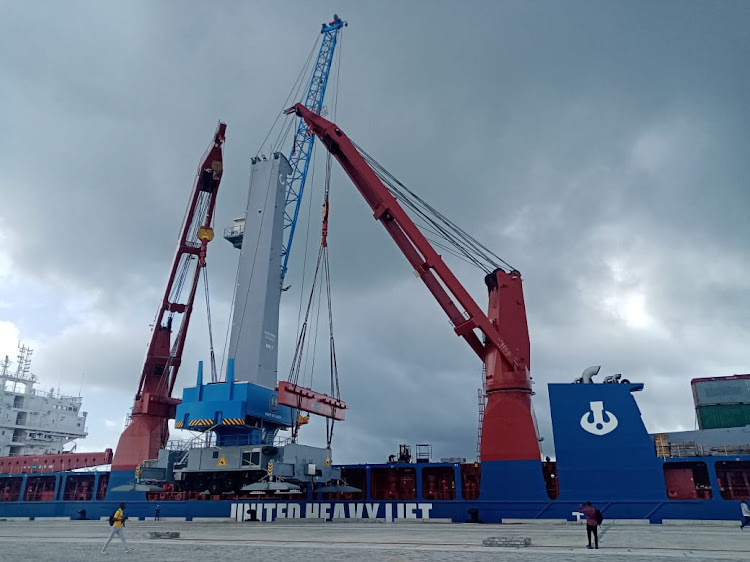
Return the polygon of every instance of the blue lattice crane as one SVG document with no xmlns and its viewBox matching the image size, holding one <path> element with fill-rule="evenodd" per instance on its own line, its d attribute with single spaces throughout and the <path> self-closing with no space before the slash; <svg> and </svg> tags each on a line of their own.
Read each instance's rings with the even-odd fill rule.
<svg viewBox="0 0 750 562">
<path fill-rule="evenodd" d="M 281 279 L 282 284 L 287 271 L 288 261 L 291 249 L 315 139 L 314 135 L 309 134 L 309 127 L 301 117 L 298 123 L 289 160 L 292 170 L 286 182 L 286 193 L 284 217 L 284 242 L 282 246 L 282 256 Z M 323 37 L 318 56 L 313 69 L 309 86 L 304 103 L 305 107 L 317 114 L 321 112 L 339 30 L 348 24 L 334 14 L 332 22 L 322 24 L 321 33 Z"/>
</svg>

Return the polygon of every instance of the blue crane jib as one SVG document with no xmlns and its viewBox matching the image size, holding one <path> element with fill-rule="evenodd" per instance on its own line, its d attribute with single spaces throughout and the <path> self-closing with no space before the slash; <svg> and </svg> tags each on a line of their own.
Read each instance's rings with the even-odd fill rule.
<svg viewBox="0 0 750 562">
<path fill-rule="evenodd" d="M 308 134 L 308 127 L 301 117 L 298 123 L 289 161 L 293 172 L 287 177 L 284 219 L 284 234 L 285 242 L 282 247 L 281 280 L 282 284 L 287 271 L 289 256 L 291 249 L 313 148 L 316 135 Z M 321 33 L 323 37 L 321 45 L 311 78 L 304 105 L 313 112 L 320 114 L 322 107 L 338 35 L 341 28 L 348 24 L 334 14 L 333 20 L 326 24 L 322 24 Z"/>
</svg>

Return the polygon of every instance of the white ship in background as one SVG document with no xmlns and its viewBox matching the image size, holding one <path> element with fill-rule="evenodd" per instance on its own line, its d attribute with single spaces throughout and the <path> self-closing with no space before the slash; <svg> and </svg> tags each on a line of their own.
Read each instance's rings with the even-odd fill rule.
<svg viewBox="0 0 750 562">
<path fill-rule="evenodd" d="M 76 439 L 85 438 L 87 434 L 85 425 L 88 412 L 81 412 L 82 396 L 65 396 L 55 392 L 53 387 L 47 392 L 34 389 L 39 380 L 30 371 L 32 350 L 25 346 L 19 346 L 18 359 L 14 366 L 6 355 L 0 366 L 0 457 L 57 454 L 63 452 L 64 445 Z"/>
</svg>

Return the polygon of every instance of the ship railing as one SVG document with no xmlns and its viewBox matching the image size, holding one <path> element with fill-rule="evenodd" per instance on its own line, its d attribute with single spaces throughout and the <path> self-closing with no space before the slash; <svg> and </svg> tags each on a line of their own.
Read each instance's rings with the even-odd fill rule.
<svg viewBox="0 0 750 562">
<path fill-rule="evenodd" d="M 725 445 L 711 446 L 699 443 L 691 442 L 669 442 L 669 457 L 676 457 L 714 456 L 726 456 L 745 455 L 750 454 L 750 445 Z"/>
<path fill-rule="evenodd" d="M 204 448 L 208 445 L 202 440 L 198 441 L 192 440 L 172 440 L 167 443 L 166 449 L 172 451 L 186 451 L 191 449 Z"/>
<path fill-rule="evenodd" d="M 224 437 L 220 446 L 216 444 L 214 439 L 201 436 L 197 439 L 185 440 L 169 440 L 165 449 L 172 451 L 187 451 L 191 449 L 197 449 L 226 446 L 261 446 L 268 445 L 268 443 L 263 443 L 249 435 L 243 436 Z M 280 447 L 287 445 L 292 442 L 290 437 L 277 437 L 273 442 L 273 446 Z"/>
<path fill-rule="evenodd" d="M 231 227 L 224 228 L 224 238 L 238 237 L 244 235 L 245 225 L 240 223 L 239 225 L 235 225 Z"/>
<path fill-rule="evenodd" d="M 39 382 L 36 376 L 30 373 L 14 373 L 8 372 L 1 375 L 8 380 L 17 381 L 29 382 L 35 384 Z"/>
</svg>

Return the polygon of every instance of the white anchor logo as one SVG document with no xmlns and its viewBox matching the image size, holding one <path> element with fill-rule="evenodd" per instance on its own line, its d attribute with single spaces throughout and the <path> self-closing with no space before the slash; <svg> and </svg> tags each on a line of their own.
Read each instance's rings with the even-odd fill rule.
<svg viewBox="0 0 750 562">
<path fill-rule="evenodd" d="M 600 436 L 608 434 L 616 428 L 618 424 L 618 420 L 614 414 L 605 410 L 602 401 L 592 401 L 590 404 L 590 411 L 585 413 L 582 417 L 580 423 L 581 427 L 586 431 L 592 434 Z M 607 421 L 603 420 L 606 414 Z"/>
</svg>

